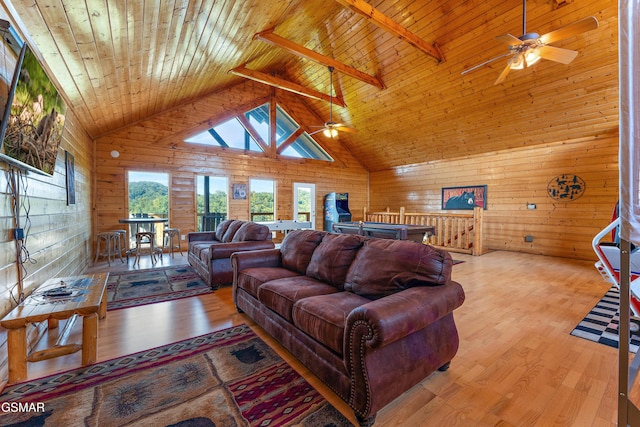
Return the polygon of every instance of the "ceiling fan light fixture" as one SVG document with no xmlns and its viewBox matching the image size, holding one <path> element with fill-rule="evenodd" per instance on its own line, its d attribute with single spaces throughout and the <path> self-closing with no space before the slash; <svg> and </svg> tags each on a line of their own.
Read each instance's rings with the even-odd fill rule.
<svg viewBox="0 0 640 427">
<path fill-rule="evenodd" d="M 531 47 L 533 48 L 528 48 L 524 55 L 526 63 L 527 66 L 531 66 L 538 62 L 541 58 L 540 54 L 539 49 L 538 47 Z"/>
<path fill-rule="evenodd" d="M 325 128 L 323 132 L 324 135 L 329 138 L 334 138 L 338 136 L 338 132 L 337 129 L 333 128 Z"/>
<path fill-rule="evenodd" d="M 509 60 L 509 65 L 511 69 L 516 70 L 520 70 L 525 68 L 525 62 L 524 57 L 522 53 L 520 53 L 515 56 L 514 56 L 510 59 Z"/>
</svg>

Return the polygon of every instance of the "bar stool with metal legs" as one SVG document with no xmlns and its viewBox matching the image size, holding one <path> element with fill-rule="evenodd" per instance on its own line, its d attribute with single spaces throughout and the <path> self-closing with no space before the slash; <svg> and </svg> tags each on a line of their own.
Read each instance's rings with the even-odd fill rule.
<svg viewBox="0 0 640 427">
<path fill-rule="evenodd" d="M 163 242 L 164 248 L 166 248 L 173 258 L 174 249 L 178 249 L 178 250 L 182 256 L 183 254 L 180 243 L 181 239 L 180 234 L 180 228 L 165 228 L 163 231 Z"/>
<path fill-rule="evenodd" d="M 135 259 L 133 265 L 139 264 L 141 254 L 149 253 L 151 259 L 152 265 L 155 265 L 156 261 L 155 255 L 158 254 L 162 259 L 162 248 L 155 248 L 155 232 L 137 232 L 136 234 Z"/>
<path fill-rule="evenodd" d="M 94 262 L 98 261 L 99 257 L 106 257 L 109 267 L 112 258 L 115 259 L 116 255 L 119 256 L 120 260 L 124 262 L 121 255 L 120 247 L 120 233 L 116 231 L 105 231 L 97 234 L 96 249 L 96 254 Z"/>
</svg>

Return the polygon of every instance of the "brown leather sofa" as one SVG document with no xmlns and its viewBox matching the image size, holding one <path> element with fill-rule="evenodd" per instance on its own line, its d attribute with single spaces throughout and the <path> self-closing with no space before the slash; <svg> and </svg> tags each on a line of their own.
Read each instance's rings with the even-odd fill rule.
<svg viewBox="0 0 640 427">
<path fill-rule="evenodd" d="M 234 253 L 231 258 L 234 271 L 233 296 L 238 310 L 245 313 L 283 345 L 351 407 L 361 425 L 373 425 L 377 411 L 436 370 L 445 371 L 458 349 L 459 339 L 452 312 L 463 303 L 465 296 L 461 285 L 451 280 L 452 259 L 448 252 L 415 242 L 373 238 L 311 230 L 288 232 L 279 249 L 241 252 Z"/>
<path fill-rule="evenodd" d="M 226 220 L 219 224 L 215 232 L 192 232 L 187 234 L 188 244 L 188 262 L 202 278 L 206 282 L 215 290 L 222 285 L 231 283 L 233 278 L 233 272 L 230 261 L 231 254 L 238 251 L 242 251 L 262 249 L 271 249 L 275 247 L 271 239 L 271 233 L 267 226 L 248 221 L 236 220 Z"/>
</svg>

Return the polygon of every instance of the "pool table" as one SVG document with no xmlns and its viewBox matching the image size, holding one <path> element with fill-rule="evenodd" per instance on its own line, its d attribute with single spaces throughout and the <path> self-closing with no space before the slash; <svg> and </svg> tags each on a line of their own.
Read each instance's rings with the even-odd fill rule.
<svg viewBox="0 0 640 427">
<path fill-rule="evenodd" d="M 429 237 L 435 234 L 435 226 L 400 224 L 395 224 L 372 222 L 361 222 L 341 222 L 333 224 L 333 230 L 338 233 L 351 234 L 357 234 L 369 237 L 373 237 L 400 240 L 410 240 L 422 243 L 425 236 Z"/>
</svg>

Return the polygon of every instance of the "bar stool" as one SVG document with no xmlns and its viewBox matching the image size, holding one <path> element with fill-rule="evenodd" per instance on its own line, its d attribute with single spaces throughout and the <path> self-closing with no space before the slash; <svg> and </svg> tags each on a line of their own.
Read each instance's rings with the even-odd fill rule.
<svg viewBox="0 0 640 427">
<path fill-rule="evenodd" d="M 167 248 L 173 259 L 173 255 L 174 249 L 178 249 L 181 255 L 183 255 L 180 243 L 181 239 L 180 234 L 180 228 L 165 228 L 163 231 L 163 242 L 164 248 Z M 177 244 L 175 241 L 177 238 Z"/>
<path fill-rule="evenodd" d="M 140 259 L 140 255 L 145 252 L 144 249 L 144 245 L 148 245 L 147 247 L 153 266 L 156 262 L 155 254 L 159 254 L 162 259 L 162 248 L 155 248 L 155 232 L 137 232 L 136 234 L 135 259 L 133 265 L 139 264 Z"/>
<path fill-rule="evenodd" d="M 121 260 L 122 260 L 122 256 L 121 256 L 123 249 L 125 252 L 125 256 L 126 254 L 128 258 L 127 250 L 128 252 L 128 248 L 126 244 L 126 237 L 127 233 L 126 230 L 122 229 L 119 229 L 111 231 L 118 233 L 119 235 L 117 250 L 117 251 L 120 255 Z"/>
<path fill-rule="evenodd" d="M 108 262 L 109 267 L 112 258 L 115 259 L 115 256 L 118 255 L 121 261 L 124 262 L 120 250 L 120 233 L 116 231 L 105 231 L 97 234 L 96 249 L 96 255 L 94 263 L 98 261 L 99 257 L 106 257 Z M 105 248 L 101 249 L 101 243 L 104 242 L 104 247 Z"/>
</svg>

